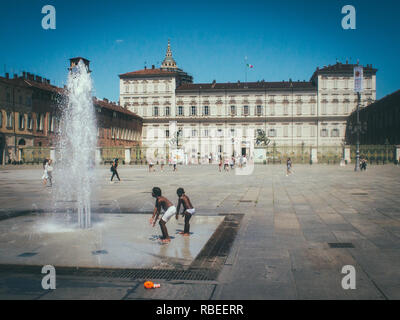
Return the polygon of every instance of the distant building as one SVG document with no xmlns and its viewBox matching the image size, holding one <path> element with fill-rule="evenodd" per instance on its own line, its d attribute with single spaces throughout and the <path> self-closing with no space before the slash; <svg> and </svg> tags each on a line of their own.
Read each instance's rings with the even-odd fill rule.
<svg viewBox="0 0 400 320">
<path fill-rule="evenodd" d="M 386 144 L 395 145 L 400 145 L 400 90 L 399 90 L 375 102 L 360 110 L 359 116 L 361 127 L 364 131 L 360 135 L 360 143 L 363 145 L 382 145 Z M 346 137 L 346 142 L 349 144 L 355 144 L 357 137 L 354 128 L 357 123 L 357 113 L 353 112 L 348 119 Z"/>
<path fill-rule="evenodd" d="M 321 146 L 341 146 L 345 137 L 347 118 L 357 105 L 357 96 L 354 92 L 353 64 L 339 63 L 316 70 L 309 81 L 299 81 L 265 82 L 267 81 L 220 83 L 216 82 L 195 84 L 187 73 L 177 67 L 168 41 L 167 53 L 161 67 L 141 70 L 120 74 L 120 104 L 143 118 L 143 145 L 157 150 L 158 157 L 170 157 L 174 147 L 176 132 L 181 129 L 182 147 L 190 163 L 211 157 L 215 160 L 221 156 L 226 157 L 241 155 L 251 156 L 258 129 L 264 130 L 271 142 L 279 146 L 295 147 L 302 146 L 317 148 Z M 376 98 L 376 70 L 370 64 L 364 67 L 364 90 L 362 105 L 372 104 Z"/>
<path fill-rule="evenodd" d="M 23 153 L 30 147 L 54 148 L 57 144 L 57 133 L 61 116 L 60 104 L 65 100 L 65 89 L 50 84 L 49 80 L 23 71 L 22 76 L 15 75 L 11 79 L 7 73 L 5 77 L 0 77 L 0 164 L 19 162 L 24 159 Z M 125 146 L 141 146 L 142 119 L 130 111 L 106 99 L 102 100 L 93 99 L 96 114 L 98 129 L 98 147 Z M 71 68 L 72 62 L 76 63 L 76 59 L 71 59 Z M 50 156 L 42 154 L 40 157 Z M 88 66 L 89 61 L 84 59 Z"/>
</svg>

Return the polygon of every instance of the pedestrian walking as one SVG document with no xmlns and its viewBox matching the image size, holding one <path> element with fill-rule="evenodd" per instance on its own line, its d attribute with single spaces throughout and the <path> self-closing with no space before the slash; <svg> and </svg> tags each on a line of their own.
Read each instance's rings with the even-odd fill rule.
<svg viewBox="0 0 400 320">
<path fill-rule="evenodd" d="M 292 173 L 292 162 L 291 158 L 288 158 L 287 161 L 287 171 L 286 176 L 287 176 Z"/>
<path fill-rule="evenodd" d="M 114 159 L 114 160 L 110 169 L 111 173 L 112 171 L 111 182 L 112 182 L 115 175 L 117 177 L 119 181 L 121 181 L 117 170 L 118 166 L 118 159 Z"/>
</svg>

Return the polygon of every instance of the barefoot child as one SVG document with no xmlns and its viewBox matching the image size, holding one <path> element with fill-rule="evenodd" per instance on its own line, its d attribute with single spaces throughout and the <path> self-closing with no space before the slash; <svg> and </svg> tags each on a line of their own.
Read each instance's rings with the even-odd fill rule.
<svg viewBox="0 0 400 320">
<path fill-rule="evenodd" d="M 166 243 L 171 241 L 167 231 L 166 224 L 169 220 L 176 212 L 176 207 L 166 198 L 162 196 L 161 189 L 155 186 L 152 190 L 152 195 L 156 200 L 155 206 L 152 217 L 150 219 L 150 223 L 154 228 L 162 209 L 164 212 L 159 222 L 162 234 L 162 242 Z"/>
<path fill-rule="evenodd" d="M 184 210 L 182 214 L 185 218 L 185 220 L 184 231 L 179 233 L 184 235 L 185 236 L 189 236 L 190 234 L 189 229 L 190 231 L 190 226 L 189 221 L 194 213 L 195 213 L 195 211 L 189 198 L 185 193 L 183 188 L 178 188 L 177 190 L 177 194 L 179 198 L 178 205 L 177 204 L 176 219 L 178 219 L 181 203 L 183 206 Z"/>
</svg>

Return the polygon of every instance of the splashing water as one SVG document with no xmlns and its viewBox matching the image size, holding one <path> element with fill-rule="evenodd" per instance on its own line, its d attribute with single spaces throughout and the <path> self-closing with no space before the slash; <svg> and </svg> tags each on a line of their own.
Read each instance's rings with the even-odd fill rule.
<svg viewBox="0 0 400 320">
<path fill-rule="evenodd" d="M 67 101 L 64 105 L 59 131 L 59 145 L 57 159 L 55 169 L 55 175 L 57 178 L 55 197 L 56 195 L 55 203 L 64 202 L 71 202 L 78 214 L 78 223 L 80 228 L 89 228 L 91 225 L 91 215 L 92 171 L 94 167 L 96 146 L 97 142 L 97 130 L 93 103 L 92 98 L 92 81 L 89 73 L 84 63 L 80 60 L 78 65 L 71 70 L 68 77 L 67 90 L 68 92 Z"/>
</svg>

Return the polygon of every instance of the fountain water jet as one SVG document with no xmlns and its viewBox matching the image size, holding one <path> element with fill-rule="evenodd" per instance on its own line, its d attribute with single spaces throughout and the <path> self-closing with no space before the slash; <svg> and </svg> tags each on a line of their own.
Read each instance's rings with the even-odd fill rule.
<svg viewBox="0 0 400 320">
<path fill-rule="evenodd" d="M 97 142 L 97 132 L 96 121 L 92 97 L 92 82 L 88 68 L 81 59 L 78 64 L 71 68 L 68 76 L 67 89 L 67 100 L 64 104 L 59 130 L 59 144 L 55 175 L 57 180 L 55 194 L 55 203 L 60 202 L 67 201 L 75 203 L 75 209 L 78 214 L 78 223 L 80 228 L 87 228 L 91 227 L 91 216 L 92 172 L 95 160 L 95 153 Z"/>
</svg>

